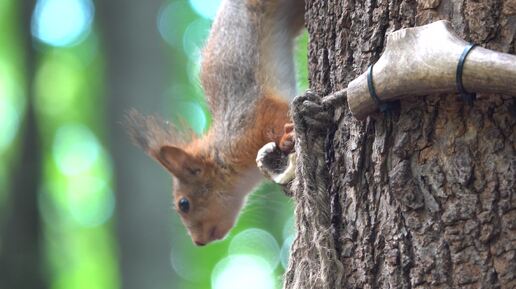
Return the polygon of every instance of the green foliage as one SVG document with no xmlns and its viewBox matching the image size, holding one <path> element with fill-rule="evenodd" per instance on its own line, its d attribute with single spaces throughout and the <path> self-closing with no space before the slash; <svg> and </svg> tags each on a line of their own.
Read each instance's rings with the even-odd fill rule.
<svg viewBox="0 0 516 289">
<path fill-rule="evenodd" d="M 117 247 L 114 237 L 112 218 L 115 204 L 111 160 L 107 148 L 103 146 L 106 127 L 103 110 L 105 105 L 103 96 L 104 62 L 100 54 L 96 34 L 93 30 L 81 43 L 70 47 L 53 47 L 38 43 L 38 62 L 36 66 L 34 86 L 35 94 L 34 104 L 38 121 L 43 155 L 43 177 L 39 199 L 39 207 L 43 220 L 43 238 L 51 289 L 105 288 L 110 289 L 119 287 Z"/>
<path fill-rule="evenodd" d="M 65 46 L 51 46 L 34 39 L 34 51 L 23 50 L 24 35 L 19 26 L 21 6 L 19 1 L 0 0 L 0 104 L 0 212 L 8 191 L 8 173 L 19 147 L 19 132 L 23 129 L 28 87 L 33 84 L 34 98 L 30 104 L 35 108 L 43 158 L 38 205 L 43 222 L 42 230 L 47 278 L 54 289 L 105 288 L 120 288 L 119 264 L 113 222 L 113 215 L 116 204 L 111 157 L 106 143 L 107 127 L 105 116 L 105 61 L 102 46 L 97 35 L 104 28 L 95 23 L 78 42 Z M 173 214 L 174 232 L 171 245 L 171 273 L 179 277 L 173 284 L 159 284 L 164 288 L 180 288 L 184 289 L 215 288 L 214 283 L 222 286 L 228 282 L 238 284 L 238 278 L 227 280 L 232 273 L 246 278 L 261 276 L 276 288 L 280 288 L 288 249 L 293 236 L 292 205 L 275 184 L 264 183 L 251 195 L 238 223 L 226 240 L 202 248 L 194 247 L 177 215 Z M 157 16 L 157 28 L 163 37 L 171 71 L 168 88 L 162 98 L 161 114 L 191 127 L 199 134 L 204 133 L 212 121 L 198 80 L 199 54 L 211 26 L 212 8 L 200 6 L 200 1 L 173 0 L 165 3 Z M 297 70 L 300 91 L 307 89 L 307 33 L 299 38 L 296 54 Z M 26 53 L 34 53 L 36 62 L 33 81 L 28 81 L 24 61 Z M 254 285 L 259 286 L 261 281 L 257 280 Z"/>
<path fill-rule="evenodd" d="M 5 1 L 0 1 L 0 212 L 5 212 L 4 203 L 8 195 L 11 179 L 10 173 L 15 166 L 19 153 L 19 133 L 20 129 L 23 125 L 23 120 L 26 108 L 26 85 L 27 81 L 25 75 L 25 51 L 21 48 L 25 45 L 20 26 L 16 25 L 20 16 L 21 4 L 17 1 Z"/>
</svg>

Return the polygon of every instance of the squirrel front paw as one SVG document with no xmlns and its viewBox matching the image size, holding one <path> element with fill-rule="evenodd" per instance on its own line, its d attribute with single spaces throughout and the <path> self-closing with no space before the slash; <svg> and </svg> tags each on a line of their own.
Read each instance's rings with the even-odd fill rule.
<svg viewBox="0 0 516 289">
<path fill-rule="evenodd" d="M 292 152 L 287 155 L 276 143 L 272 142 L 263 146 L 258 152 L 256 161 L 259 169 L 265 176 L 280 185 L 286 185 L 292 181 L 295 177 L 296 159 L 296 154 Z"/>
</svg>

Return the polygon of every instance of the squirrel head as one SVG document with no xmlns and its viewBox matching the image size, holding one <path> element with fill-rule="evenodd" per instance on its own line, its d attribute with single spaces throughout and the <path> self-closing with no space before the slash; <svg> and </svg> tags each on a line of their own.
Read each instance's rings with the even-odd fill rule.
<svg viewBox="0 0 516 289">
<path fill-rule="evenodd" d="M 194 243 L 200 247 L 213 241 L 223 239 L 234 225 L 245 199 L 245 195 L 235 189 L 234 182 L 222 173 L 219 168 L 210 161 L 187 152 L 181 148 L 169 145 L 161 147 L 156 159 L 174 176 L 174 188 L 173 193 L 174 207 L 180 216 Z"/>
<path fill-rule="evenodd" d="M 191 138 L 189 133 L 182 133 L 171 124 L 156 116 L 145 116 L 132 109 L 127 113 L 125 125 L 134 143 L 142 149 L 171 173 L 174 180 L 173 200 L 175 208 L 179 214 L 191 237 L 193 242 L 198 245 L 204 245 L 215 240 L 223 239 L 233 226 L 244 203 L 246 196 L 250 189 L 247 185 L 257 183 L 255 179 L 239 179 L 241 172 L 235 171 L 228 171 L 210 157 L 198 152 L 209 146 Z"/>
</svg>

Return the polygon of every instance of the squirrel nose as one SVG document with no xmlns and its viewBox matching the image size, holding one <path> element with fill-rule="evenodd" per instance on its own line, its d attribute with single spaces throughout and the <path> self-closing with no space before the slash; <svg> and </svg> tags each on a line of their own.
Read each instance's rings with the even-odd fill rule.
<svg viewBox="0 0 516 289">
<path fill-rule="evenodd" d="M 198 246 L 205 246 L 206 244 L 206 243 L 199 241 L 194 241 L 194 243 Z"/>
<path fill-rule="evenodd" d="M 206 236 L 196 236 L 192 238 L 193 241 L 195 245 L 200 246 L 204 246 L 213 241 L 222 239 L 222 237 L 226 234 L 221 235 L 217 230 L 217 226 L 212 226 L 206 233 L 205 231 Z"/>
</svg>

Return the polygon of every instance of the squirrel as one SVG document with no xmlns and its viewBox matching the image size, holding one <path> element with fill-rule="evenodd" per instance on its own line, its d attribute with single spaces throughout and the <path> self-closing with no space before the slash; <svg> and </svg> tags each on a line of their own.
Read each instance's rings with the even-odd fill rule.
<svg viewBox="0 0 516 289">
<path fill-rule="evenodd" d="M 212 116 L 212 125 L 204 136 L 189 139 L 171 124 L 153 116 L 144 116 L 134 110 L 128 112 L 126 124 L 130 135 L 134 142 L 172 174 L 173 180 L 173 194 L 174 206 L 194 243 L 199 246 L 224 238 L 234 225 L 249 193 L 262 179 L 255 160 L 258 150 L 267 143 L 275 142 L 280 149 L 287 153 L 293 149 L 293 128 L 289 115 L 289 103 L 296 95 L 296 84 L 293 55 L 295 39 L 304 27 L 304 0 L 223 0 L 214 20 L 207 42 L 202 52 L 200 78 Z"/>
</svg>

